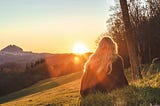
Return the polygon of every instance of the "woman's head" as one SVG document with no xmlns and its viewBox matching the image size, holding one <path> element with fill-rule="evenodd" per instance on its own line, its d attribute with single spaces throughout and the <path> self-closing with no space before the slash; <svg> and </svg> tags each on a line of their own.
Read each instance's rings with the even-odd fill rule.
<svg viewBox="0 0 160 106">
<path fill-rule="evenodd" d="M 118 50 L 117 52 L 117 45 L 113 40 L 112 38 L 107 36 L 108 37 L 103 37 L 100 41 L 97 49 L 96 52 L 102 54 L 100 53 L 113 54 L 117 54 Z"/>
<path fill-rule="evenodd" d="M 101 70 L 101 67 L 105 67 L 106 65 L 107 69 L 106 67 L 107 72 L 109 68 L 107 67 L 110 67 L 112 63 L 117 57 L 117 45 L 113 40 L 112 38 L 108 37 L 103 37 L 99 43 L 98 47 L 95 52 L 95 53 L 92 54 L 86 63 L 84 69 L 84 71 L 89 70 L 93 70 L 91 71 L 95 70 L 96 71 Z"/>
</svg>

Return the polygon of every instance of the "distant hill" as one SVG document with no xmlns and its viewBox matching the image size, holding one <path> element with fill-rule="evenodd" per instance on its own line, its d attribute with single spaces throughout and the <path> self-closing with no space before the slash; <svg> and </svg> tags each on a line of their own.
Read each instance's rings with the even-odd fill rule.
<svg viewBox="0 0 160 106">
<path fill-rule="evenodd" d="M 6 47 L 1 50 L 1 51 L 10 52 L 23 52 L 23 49 L 15 45 L 10 45 Z"/>
<path fill-rule="evenodd" d="M 24 67 L 26 66 L 26 64 L 33 62 L 39 60 L 37 59 L 45 58 L 45 54 L 41 53 L 34 53 L 25 51 L 24 52 L 22 48 L 15 45 L 10 45 L 4 48 L 0 51 L 0 68 L 2 65 L 3 64 L 6 68 L 7 64 L 12 64 L 12 63 L 16 64 L 21 65 Z"/>
</svg>

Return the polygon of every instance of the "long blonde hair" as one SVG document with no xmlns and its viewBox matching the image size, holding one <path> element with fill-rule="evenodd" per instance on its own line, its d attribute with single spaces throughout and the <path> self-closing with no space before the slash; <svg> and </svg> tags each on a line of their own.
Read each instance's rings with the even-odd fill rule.
<svg viewBox="0 0 160 106">
<path fill-rule="evenodd" d="M 104 70 L 109 74 L 110 72 L 111 74 L 112 69 L 112 65 L 113 61 L 117 58 L 118 51 L 117 49 L 117 45 L 113 40 L 111 37 L 107 36 L 108 37 L 103 37 L 100 41 L 98 46 L 95 52 L 96 53 L 93 53 L 85 64 L 84 69 L 85 72 L 89 71 L 93 71 L 100 72 Z"/>
</svg>

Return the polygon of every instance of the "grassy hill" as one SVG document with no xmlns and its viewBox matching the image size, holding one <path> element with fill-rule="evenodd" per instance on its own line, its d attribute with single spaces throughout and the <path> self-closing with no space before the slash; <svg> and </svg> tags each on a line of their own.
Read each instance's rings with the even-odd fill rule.
<svg viewBox="0 0 160 106">
<path fill-rule="evenodd" d="M 75 73 L 67 75 L 60 77 L 48 79 L 41 81 L 34 85 L 28 88 L 22 90 L 18 92 L 13 93 L 6 96 L 0 98 L 0 103 L 1 103 L 9 101 L 14 100 L 14 101 L 8 104 L 8 103 L 5 105 L 15 105 L 17 106 L 17 102 L 19 104 L 24 104 L 28 105 L 32 104 L 37 105 L 42 103 L 43 104 L 44 102 L 48 103 L 48 101 L 53 101 L 51 102 L 55 103 L 53 100 L 55 100 L 56 101 L 60 96 L 62 97 L 66 92 L 66 96 L 68 95 L 72 95 L 74 90 L 78 93 L 79 83 L 80 85 L 80 78 L 82 74 L 82 72 L 78 72 L 76 73 Z M 58 103 L 61 101 L 58 102 L 59 101 L 55 102 Z"/>
<path fill-rule="evenodd" d="M 70 54 L 46 54 L 46 55 L 45 59 L 38 59 L 37 61 L 33 61 L 24 65 L 24 70 L 22 71 L 20 67 L 21 67 L 21 64 L 18 64 L 14 62 L 8 63 L 1 65 L 0 66 L 0 97 L 17 91 L 21 90 L 34 84 L 41 80 L 47 79 L 48 78 L 57 77 L 73 73 L 83 70 L 83 66 L 86 61 L 91 53 L 87 53 L 82 55 L 77 55 L 69 53 Z M 1 58 L 0 60 L 1 62 Z"/>
<path fill-rule="evenodd" d="M 41 81 L 34 85 L 28 88 L 22 90 L 18 92 L 13 93 L 4 97 L 0 98 L 1 106 L 36 106 L 34 105 L 43 106 L 66 105 L 66 106 L 71 105 L 83 105 L 96 106 L 100 106 L 105 104 L 107 106 L 114 106 L 112 105 L 121 106 L 139 106 L 160 105 L 160 73 L 156 73 L 151 75 L 146 76 L 141 80 L 134 82 L 130 82 L 130 86 L 122 89 L 119 89 L 107 94 L 97 92 L 96 94 L 92 94 L 83 99 L 81 98 L 79 93 L 80 83 L 80 78 L 82 74 L 82 72 L 79 72 L 59 77 L 51 79 L 48 79 Z M 4 103 L 1 102 L 6 102 Z"/>
</svg>

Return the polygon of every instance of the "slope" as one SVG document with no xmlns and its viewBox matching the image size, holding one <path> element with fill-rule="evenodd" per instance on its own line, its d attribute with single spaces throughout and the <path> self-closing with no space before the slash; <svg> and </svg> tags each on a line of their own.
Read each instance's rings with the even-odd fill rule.
<svg viewBox="0 0 160 106">
<path fill-rule="evenodd" d="M 75 73 L 67 75 L 60 77 L 49 79 L 48 79 L 41 81 L 34 85 L 28 88 L 22 90 L 18 92 L 13 93 L 6 96 L 0 98 L 0 103 L 2 103 L 15 100 L 15 105 L 17 105 L 17 99 L 20 103 L 24 104 L 37 104 L 42 103 L 40 101 L 45 101 L 52 99 L 53 101 L 53 97 L 57 96 L 62 93 L 61 91 L 65 92 L 67 91 L 68 93 L 70 88 L 71 90 L 75 87 L 76 87 L 78 91 L 79 85 L 80 80 L 79 80 L 82 74 L 82 72 L 78 72 L 76 73 Z M 45 99 L 40 100 L 39 102 L 39 99 L 36 103 L 35 101 L 37 100 L 36 96 L 37 97 L 40 99 L 41 97 L 44 98 L 45 97 L 45 98 Z M 72 82 L 73 80 L 74 82 L 67 85 L 66 83 Z M 32 98 L 35 97 L 35 99 L 36 100 L 29 99 L 28 98 Z M 48 93 L 50 97 L 47 97 L 44 96 L 48 95 Z M 24 96 L 26 98 L 27 98 L 23 101 Z M 14 105 L 13 103 L 12 105 Z M 75 83 L 77 84 L 74 84 Z M 76 85 L 78 86 L 75 86 Z M 28 100 L 28 103 L 27 102 Z"/>
<path fill-rule="evenodd" d="M 40 92 L 34 93 L 36 94 L 31 94 L 27 96 L 24 96 L 20 98 L 7 103 L 7 102 L 1 105 L 2 106 L 52 106 L 59 105 L 57 106 L 67 105 L 80 106 L 78 105 L 95 106 L 105 106 L 103 105 L 110 106 L 115 106 L 113 105 L 120 106 L 145 106 L 154 105 L 159 106 L 160 104 L 160 72 L 150 75 L 146 76 L 142 79 L 138 81 L 134 82 L 130 82 L 130 86 L 120 89 L 115 90 L 112 92 L 107 94 L 98 92 L 97 93 L 93 95 L 94 94 L 89 95 L 85 98 L 84 99 L 80 97 L 79 91 L 80 85 L 80 77 L 82 73 L 75 73 L 71 75 L 58 78 L 52 80 L 52 83 L 54 82 L 58 82 L 60 84 L 55 86 L 51 89 L 43 90 L 38 90 L 42 92 Z M 27 91 L 24 92 L 32 92 L 32 91 L 37 89 L 42 85 L 48 85 L 48 84 L 51 80 L 52 79 L 49 79 L 41 82 L 25 90 Z M 16 96 L 19 95 L 25 91 L 21 91 L 14 94 L 12 94 L 12 96 Z M 11 94 L 3 98 L 7 98 L 11 97 Z M 72 82 L 66 81 L 69 79 L 73 79 Z M 74 79 L 73 76 L 78 76 Z M 45 89 L 46 86 L 42 87 Z"/>
</svg>

